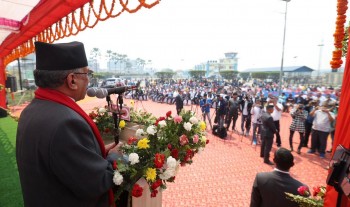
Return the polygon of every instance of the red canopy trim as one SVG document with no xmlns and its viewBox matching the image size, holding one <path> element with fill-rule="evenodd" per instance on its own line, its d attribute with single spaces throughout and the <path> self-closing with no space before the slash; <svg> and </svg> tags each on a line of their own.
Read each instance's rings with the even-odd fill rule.
<svg viewBox="0 0 350 207">
<path fill-rule="evenodd" d="M 92 28 L 100 21 L 104 21 L 110 18 L 118 17 L 122 12 L 126 11 L 133 14 L 143 7 L 147 8 L 149 9 L 158 4 L 160 0 L 156 0 L 152 3 L 146 3 L 145 0 L 139 0 L 139 4 L 133 9 L 128 8 L 128 1 L 119 0 L 121 8 L 117 13 L 115 10 L 115 0 L 112 1 L 111 5 L 106 5 L 105 0 L 102 0 L 96 3 L 92 1 L 69 13 L 62 18 L 51 15 L 50 8 L 57 9 L 57 6 L 52 6 L 52 0 L 49 8 L 42 9 L 45 14 L 43 17 L 47 19 L 48 23 L 53 18 L 57 21 L 41 30 L 42 24 L 47 22 L 41 22 L 38 24 L 31 24 L 30 26 L 34 29 L 38 26 L 38 33 L 33 33 L 29 31 L 22 37 L 26 39 L 24 41 L 15 47 L 11 48 L 11 43 L 0 45 L 0 50 L 7 51 L 7 54 L 1 54 L 0 52 L 0 57 L 4 55 L 4 64 L 5 66 L 14 60 L 34 52 L 34 42 L 39 41 L 51 43 L 57 40 L 74 35 L 88 28 Z M 63 11 L 61 7 L 59 11 Z M 10 45 L 10 49 L 8 49 L 8 45 Z M 68 10 L 67 5 L 64 5 Z M 3 42 L 8 42 L 7 39 Z M 9 37 L 10 39 L 14 37 Z"/>
</svg>

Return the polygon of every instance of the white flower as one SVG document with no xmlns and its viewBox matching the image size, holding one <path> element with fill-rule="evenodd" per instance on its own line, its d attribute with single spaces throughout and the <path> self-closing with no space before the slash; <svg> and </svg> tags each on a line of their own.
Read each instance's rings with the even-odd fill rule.
<svg viewBox="0 0 350 207">
<path fill-rule="evenodd" d="M 158 124 L 160 127 L 161 128 L 165 127 L 167 125 L 165 120 L 161 120 L 163 121 L 158 122 Z"/>
<path fill-rule="evenodd" d="M 130 153 L 129 156 L 128 160 L 129 160 L 131 165 L 133 165 L 137 163 L 139 163 L 139 155 L 136 153 Z"/>
<path fill-rule="evenodd" d="M 204 152 L 204 148 L 200 147 L 199 146 L 198 151 L 197 153 L 200 154 L 203 150 Z"/>
<path fill-rule="evenodd" d="M 187 131 L 191 131 L 192 124 L 188 122 L 185 122 L 183 126 L 184 126 L 184 127 Z"/>
<path fill-rule="evenodd" d="M 167 164 L 168 168 L 172 168 L 175 169 L 177 165 L 177 163 L 176 159 L 171 156 L 170 155 L 167 159 Z"/>
<path fill-rule="evenodd" d="M 198 119 L 194 116 L 193 116 L 188 120 L 193 124 L 198 124 Z"/>
<path fill-rule="evenodd" d="M 154 125 L 152 125 L 147 128 L 147 133 L 151 135 L 155 135 L 157 131 Z"/>
<path fill-rule="evenodd" d="M 98 111 L 100 113 L 105 113 L 106 111 L 106 109 L 104 108 L 99 108 Z"/>
<path fill-rule="evenodd" d="M 97 120 L 95 119 L 93 119 L 93 122 L 97 123 Z"/>
<path fill-rule="evenodd" d="M 207 138 L 205 136 L 201 136 L 200 139 L 202 142 L 206 143 Z"/>
<path fill-rule="evenodd" d="M 163 180 L 167 180 L 172 177 L 175 176 L 176 171 L 175 170 L 174 168 L 170 168 L 166 169 L 163 173 L 159 174 L 159 178 Z"/>
<path fill-rule="evenodd" d="M 113 180 L 114 184 L 119 185 L 123 182 L 123 176 L 117 171 L 114 172 Z"/>
<path fill-rule="evenodd" d="M 138 139 L 142 138 L 145 134 L 144 130 L 142 129 L 137 129 L 137 130 L 135 134 Z"/>
</svg>

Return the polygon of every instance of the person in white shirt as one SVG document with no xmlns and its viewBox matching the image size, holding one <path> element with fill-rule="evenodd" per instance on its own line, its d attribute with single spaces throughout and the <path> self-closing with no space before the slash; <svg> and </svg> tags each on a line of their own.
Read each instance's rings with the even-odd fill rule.
<svg viewBox="0 0 350 207">
<path fill-rule="evenodd" d="M 335 117 L 334 113 L 329 110 L 326 105 L 325 103 L 322 107 L 316 107 L 312 112 L 311 110 L 310 115 L 314 117 L 312 129 L 313 129 L 311 136 L 311 148 L 308 152 L 308 153 L 313 154 L 317 151 L 319 152 L 320 158 L 325 158 L 325 152 L 327 144 L 327 139 L 331 129 L 331 122 L 333 122 Z"/>
<path fill-rule="evenodd" d="M 254 105 L 253 103 L 253 106 L 251 110 L 252 119 L 253 127 L 253 145 L 256 145 L 258 140 L 257 139 L 257 133 L 260 133 L 260 128 L 262 123 L 261 121 L 261 117 L 263 109 L 262 108 L 261 101 L 258 99 L 257 98 Z"/>
<path fill-rule="evenodd" d="M 276 141 L 277 147 L 280 147 L 282 143 L 281 144 L 280 129 L 280 120 L 282 115 L 283 109 L 283 105 L 277 102 L 278 101 L 278 97 L 273 97 L 275 98 L 271 98 L 270 102 L 273 103 L 274 107 L 274 110 L 272 114 L 271 115 L 273 119 L 275 126 L 277 130 L 276 135 Z"/>
</svg>

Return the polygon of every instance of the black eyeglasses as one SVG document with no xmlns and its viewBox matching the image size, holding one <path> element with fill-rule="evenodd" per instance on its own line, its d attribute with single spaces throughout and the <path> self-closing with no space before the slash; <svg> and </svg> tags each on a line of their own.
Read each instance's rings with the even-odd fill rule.
<svg viewBox="0 0 350 207">
<path fill-rule="evenodd" d="M 87 75 L 89 79 L 93 78 L 93 72 L 74 72 L 74 74 L 83 74 Z"/>
</svg>

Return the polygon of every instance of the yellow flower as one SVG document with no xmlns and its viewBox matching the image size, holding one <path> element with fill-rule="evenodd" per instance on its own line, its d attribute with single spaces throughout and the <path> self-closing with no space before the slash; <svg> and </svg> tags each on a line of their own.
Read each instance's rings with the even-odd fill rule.
<svg viewBox="0 0 350 207">
<path fill-rule="evenodd" d="M 131 107 L 134 107 L 134 100 L 131 100 L 130 103 Z"/>
<path fill-rule="evenodd" d="M 124 120 L 121 120 L 119 123 L 119 128 L 123 129 L 124 128 L 126 124 Z"/>
<path fill-rule="evenodd" d="M 146 139 L 148 138 L 144 138 L 140 140 L 139 140 L 137 144 L 137 147 L 140 149 L 146 149 L 150 147 L 148 143 L 149 143 L 150 140 Z"/>
<path fill-rule="evenodd" d="M 201 130 L 204 131 L 206 129 L 206 125 L 204 121 L 201 121 L 199 124 Z"/>
<path fill-rule="evenodd" d="M 156 179 L 156 174 L 157 176 L 156 172 L 156 169 L 154 168 L 148 168 L 146 171 L 146 180 L 148 181 L 152 181 L 153 183 Z"/>
</svg>

